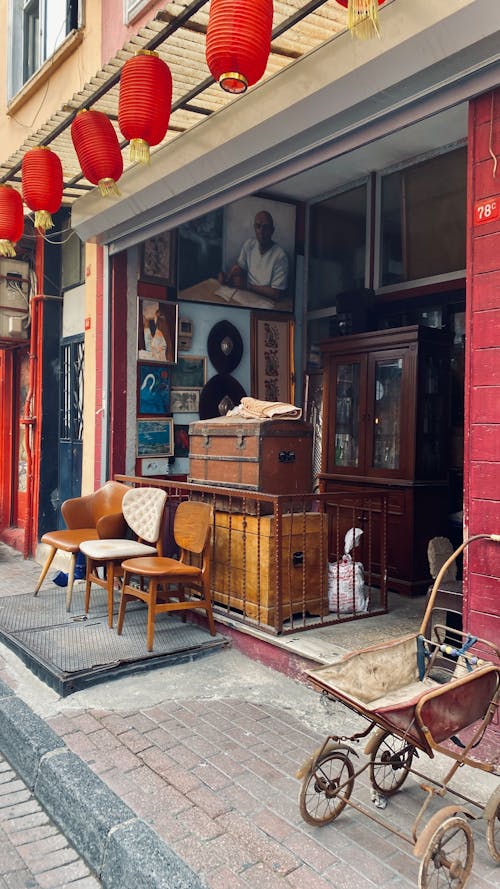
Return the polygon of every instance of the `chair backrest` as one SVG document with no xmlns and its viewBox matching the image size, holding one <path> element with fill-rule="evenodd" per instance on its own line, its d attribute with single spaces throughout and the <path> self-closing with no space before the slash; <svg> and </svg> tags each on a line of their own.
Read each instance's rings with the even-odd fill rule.
<svg viewBox="0 0 500 889">
<path fill-rule="evenodd" d="M 445 537 L 435 537 L 429 540 L 427 551 L 429 564 L 429 569 L 431 577 L 435 579 L 441 568 L 454 551 L 451 541 Z M 441 581 L 455 581 L 457 576 L 457 565 L 455 560 L 448 568 Z"/>
<path fill-rule="evenodd" d="M 95 525 L 100 518 L 106 515 L 122 513 L 122 503 L 125 495 L 130 489 L 125 485 L 121 483 L 113 481 L 107 481 L 102 487 L 95 491 L 92 497 L 92 513 Z"/>
<path fill-rule="evenodd" d="M 126 522 L 139 539 L 152 544 L 157 544 L 161 536 L 164 512 L 168 493 L 162 489 L 150 487 L 138 487 L 136 488 L 128 489 L 123 498 L 122 507 Z"/>
<path fill-rule="evenodd" d="M 174 520 L 174 538 L 177 545 L 183 550 L 197 554 L 202 553 L 209 537 L 213 512 L 211 505 L 201 501 L 182 501 L 177 508 Z"/>
</svg>

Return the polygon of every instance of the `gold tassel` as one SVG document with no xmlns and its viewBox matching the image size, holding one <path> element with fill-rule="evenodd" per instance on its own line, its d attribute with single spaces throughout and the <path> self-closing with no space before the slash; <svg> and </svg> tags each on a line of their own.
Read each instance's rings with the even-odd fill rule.
<svg viewBox="0 0 500 889">
<path fill-rule="evenodd" d="M 138 162 L 144 164 L 150 164 L 150 149 L 148 143 L 143 139 L 139 138 L 135 138 L 130 141 L 130 162 Z"/>
<path fill-rule="evenodd" d="M 16 255 L 15 250 L 13 243 L 9 240 L 5 239 L 0 239 L 0 256 L 14 257 Z"/>
<path fill-rule="evenodd" d="M 361 39 L 369 39 L 375 36 L 381 37 L 378 24 L 378 0 L 348 0 L 348 26 L 352 36 Z"/>
<path fill-rule="evenodd" d="M 111 177 L 107 177 L 99 180 L 98 185 L 101 195 L 104 197 L 120 196 L 120 192 L 115 181 Z"/>
<path fill-rule="evenodd" d="M 48 211 L 44 210 L 37 210 L 35 212 L 34 227 L 44 232 L 49 229 L 53 227 L 53 223 L 51 215 Z"/>
</svg>

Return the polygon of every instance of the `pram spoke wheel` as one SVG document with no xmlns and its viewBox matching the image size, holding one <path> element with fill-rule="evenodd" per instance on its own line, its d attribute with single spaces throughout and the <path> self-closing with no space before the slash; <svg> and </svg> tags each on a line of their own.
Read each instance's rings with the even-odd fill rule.
<svg viewBox="0 0 500 889">
<path fill-rule="evenodd" d="M 381 735 L 376 746 L 372 751 L 369 773 L 372 787 L 382 795 L 389 796 L 395 793 L 404 783 L 409 773 L 415 751 L 415 747 L 387 732 Z"/>
<path fill-rule="evenodd" d="M 462 889 L 465 885 L 471 871 L 473 859 L 473 843 L 472 832 L 468 823 L 465 819 L 459 816 L 453 816 L 445 819 L 432 835 L 420 864 L 418 884 L 419 889 Z"/>
<path fill-rule="evenodd" d="M 487 813 L 486 811 L 487 823 L 486 834 L 489 853 L 495 863 L 500 863 L 500 788 L 498 788 L 491 797 L 487 805 Z"/>
<path fill-rule="evenodd" d="M 328 824 L 336 818 L 345 807 L 352 792 L 354 781 L 354 767 L 348 755 L 340 750 L 332 752 L 327 752 L 314 763 L 304 779 L 299 792 L 299 807 L 302 818 L 309 824 L 320 826 Z"/>
</svg>

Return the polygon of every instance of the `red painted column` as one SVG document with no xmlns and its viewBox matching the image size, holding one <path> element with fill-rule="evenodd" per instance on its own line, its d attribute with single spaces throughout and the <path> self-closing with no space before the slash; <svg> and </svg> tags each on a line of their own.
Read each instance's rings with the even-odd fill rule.
<svg viewBox="0 0 500 889">
<path fill-rule="evenodd" d="M 500 533 L 500 89 L 471 101 L 469 109 L 467 291 L 465 390 L 464 505 L 465 527 L 468 536 L 480 533 Z M 479 542 L 471 544 L 467 551 L 467 586 L 465 592 L 465 626 L 474 633 L 500 646 L 500 544 Z"/>
</svg>

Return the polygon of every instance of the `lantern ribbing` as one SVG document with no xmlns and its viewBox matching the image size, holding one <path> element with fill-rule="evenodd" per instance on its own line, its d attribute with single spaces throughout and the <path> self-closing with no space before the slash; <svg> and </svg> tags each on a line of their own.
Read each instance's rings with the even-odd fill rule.
<svg viewBox="0 0 500 889">
<path fill-rule="evenodd" d="M 241 93 L 260 79 L 265 72 L 271 44 L 273 13 L 273 0 L 254 0 L 250 3 L 246 0 L 211 0 L 210 10 L 206 41 L 206 59 L 211 74 L 224 90 L 233 93 Z"/>
<path fill-rule="evenodd" d="M 15 256 L 15 251 L 14 244 L 22 237 L 24 229 L 24 218 L 23 203 L 21 195 L 15 189 L 8 185 L 0 184 L 0 256 L 6 256 L 11 257 Z"/>
<path fill-rule="evenodd" d="M 100 191 L 103 196 L 119 195 L 119 191 L 116 184 L 123 172 L 123 160 L 117 136 L 112 123 L 104 113 L 92 110 L 78 112 L 71 125 L 71 137 L 84 175 L 93 185 L 98 185 Z"/>
<path fill-rule="evenodd" d="M 121 70 L 118 113 L 118 124 L 123 135 L 130 143 L 130 160 L 149 164 L 150 158 L 150 148 L 160 143 L 167 132 L 170 115 L 172 98 L 172 77 L 169 67 L 155 52 L 140 50 L 135 56 L 127 61 Z"/>
<path fill-rule="evenodd" d="M 52 214 L 57 212 L 61 206 L 63 193 L 63 173 L 60 158 L 47 146 L 39 146 L 26 152 L 22 161 L 22 186 L 23 198 L 29 209 L 35 212 L 34 226 L 43 232 L 53 227 Z"/>
</svg>

